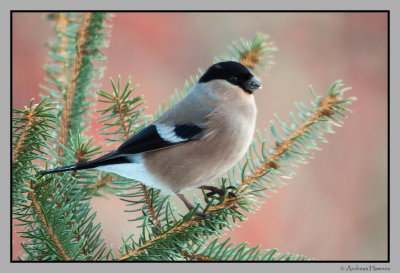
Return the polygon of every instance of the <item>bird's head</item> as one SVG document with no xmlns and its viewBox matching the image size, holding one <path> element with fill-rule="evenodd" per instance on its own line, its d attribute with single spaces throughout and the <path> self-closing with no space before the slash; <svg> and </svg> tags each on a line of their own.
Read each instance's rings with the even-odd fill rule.
<svg viewBox="0 0 400 273">
<path fill-rule="evenodd" d="M 261 87 L 261 83 L 256 79 L 246 67 L 241 64 L 237 62 L 231 61 L 217 63 L 208 68 L 208 69 L 199 80 L 199 83 L 205 83 L 209 82 L 213 80 L 225 80 L 231 84 L 238 86 L 244 91 L 249 94 L 251 94 L 257 89 Z"/>
</svg>

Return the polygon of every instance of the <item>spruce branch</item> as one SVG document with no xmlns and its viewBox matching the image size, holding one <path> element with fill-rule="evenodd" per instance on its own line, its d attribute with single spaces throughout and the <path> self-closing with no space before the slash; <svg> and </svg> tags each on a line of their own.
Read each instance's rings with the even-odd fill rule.
<svg viewBox="0 0 400 273">
<path fill-rule="evenodd" d="M 12 157 L 12 162 L 15 163 L 22 150 L 23 144 L 26 139 L 28 133 L 35 121 L 36 121 L 37 117 L 35 114 L 37 106 L 32 106 L 28 111 L 24 113 L 24 120 L 26 123 L 23 128 L 21 133 L 15 146 Z"/>
<path fill-rule="evenodd" d="M 188 227 L 195 225 L 197 222 L 202 220 L 202 218 L 197 216 L 192 219 L 192 220 L 185 222 L 181 221 L 177 223 L 174 227 L 168 230 L 164 233 L 154 237 L 154 238 L 137 247 L 137 248 L 133 250 L 121 257 L 121 261 L 129 259 L 129 258 L 137 256 L 147 251 L 148 251 L 148 249 L 152 247 L 156 247 L 159 242 L 168 239 L 168 236 L 180 234 L 181 233 L 182 234 L 185 228 Z"/>
<path fill-rule="evenodd" d="M 36 176 L 29 186 L 28 197 L 29 202 L 20 203 L 19 209 L 14 211 L 15 218 L 21 221 L 26 228 L 22 237 L 39 240 L 31 243 L 23 243 L 23 247 L 29 254 L 31 260 L 41 260 L 45 259 L 58 260 L 89 260 L 102 259 L 106 248 L 104 240 L 100 238 L 101 231 L 100 224 L 94 225 L 92 222 L 96 214 L 90 214 L 91 209 L 87 200 L 86 193 L 82 187 L 78 185 L 78 181 L 81 177 L 69 174 L 54 175 L 38 179 Z M 77 136 L 76 146 L 77 150 L 71 151 L 69 146 L 65 148 L 67 153 L 79 153 L 84 159 L 92 152 L 98 150 L 98 147 L 90 148 L 91 140 L 84 144 L 85 140 L 82 136 Z M 42 245 L 39 252 L 37 246 Z"/>
<path fill-rule="evenodd" d="M 31 199 L 33 207 L 37 216 L 38 216 L 41 222 L 41 223 L 45 228 L 52 241 L 57 249 L 57 250 L 65 261 L 69 261 L 70 259 L 65 250 L 61 244 L 57 236 L 54 232 L 52 228 L 47 222 L 44 214 L 39 203 L 36 198 L 34 192 L 30 192 L 32 193 L 29 193 L 29 198 Z"/>
<path fill-rule="evenodd" d="M 273 41 L 268 41 L 268 36 L 264 34 L 257 32 L 251 43 L 247 42 L 242 39 L 240 41 L 241 46 L 234 42 L 231 48 L 231 53 L 234 57 L 237 53 L 236 59 L 242 64 L 252 70 L 256 70 L 258 66 L 264 69 L 262 70 L 267 70 L 275 63 L 273 53 L 278 50 Z"/>
<path fill-rule="evenodd" d="M 23 204 L 19 212 L 15 213 L 15 217 L 20 220 L 25 228 L 21 233 L 21 237 L 25 237 L 31 239 L 27 242 L 23 242 L 23 246 L 29 256 L 29 260 L 89 260 L 102 259 L 106 248 L 104 240 L 100 238 L 101 231 L 100 224 L 94 225 L 93 221 L 95 214 L 90 214 L 91 209 L 88 202 L 85 202 L 85 192 L 81 190 L 77 185 L 77 179 L 70 179 L 67 174 L 63 174 L 59 179 L 55 179 L 56 175 L 53 175 L 47 178 L 42 178 L 38 181 L 32 181 L 31 191 L 29 192 L 28 197 L 31 202 L 30 204 Z"/>
<path fill-rule="evenodd" d="M 100 111 L 105 118 L 101 119 L 105 122 L 115 118 L 115 122 L 110 126 L 118 126 L 122 129 L 116 131 L 122 133 L 122 140 L 127 141 L 132 133 L 132 128 L 134 124 L 138 125 L 142 120 L 136 120 L 144 109 L 134 110 L 142 104 L 136 105 L 134 104 L 140 101 L 143 97 L 135 97 L 130 100 L 130 96 L 137 86 L 130 88 L 131 80 L 128 80 L 123 90 L 121 90 L 121 79 L 118 77 L 117 87 L 111 78 L 111 82 L 113 89 L 113 94 L 109 94 L 103 91 L 98 93 L 101 98 L 100 101 L 112 104 L 112 106 Z M 156 222 L 156 226 L 160 228 L 161 224 L 153 205 L 152 197 L 149 192 L 149 190 L 144 184 L 140 183 L 140 187 L 144 197 L 147 209 L 152 219 Z M 106 128 L 109 129 L 108 125 Z M 104 181 L 99 183 L 104 183 Z"/>
<path fill-rule="evenodd" d="M 110 28 L 104 21 L 110 18 L 107 14 L 95 12 L 96 13 L 58 13 L 52 14 L 51 18 L 55 19 L 55 23 L 56 41 L 49 45 L 50 51 L 50 57 L 49 62 L 46 66 L 46 70 L 48 77 L 45 81 L 51 86 L 40 86 L 47 91 L 53 100 L 58 102 L 59 106 L 58 111 L 61 117 L 58 126 L 59 129 L 56 146 L 56 157 L 63 158 L 64 152 L 62 147 L 66 145 L 70 136 L 76 133 L 81 128 L 87 128 L 83 125 L 89 121 L 83 114 L 89 112 L 90 108 L 91 99 L 96 94 L 90 90 L 99 86 L 94 84 L 94 79 L 102 77 L 102 72 L 103 68 L 94 66 L 94 61 L 104 61 L 105 59 L 99 48 L 109 45 L 105 39 L 108 35 L 107 28 Z M 58 160 L 59 165 L 64 162 Z"/>
<path fill-rule="evenodd" d="M 143 192 L 143 194 L 145 198 L 147 207 L 153 220 L 155 220 L 156 224 L 156 226 L 161 228 L 161 224 L 159 219 L 158 218 L 155 210 L 153 206 L 153 201 L 152 203 L 151 197 L 148 190 L 147 186 L 141 183 L 141 187 Z"/>
<path fill-rule="evenodd" d="M 254 72 L 257 72 L 257 69 L 261 68 L 265 71 L 275 64 L 274 59 L 273 53 L 277 51 L 277 47 L 276 47 L 274 42 L 268 40 L 269 36 L 262 33 L 256 33 L 252 41 L 250 42 L 242 39 L 238 42 L 234 42 L 227 48 L 232 56 L 216 57 L 214 60 L 214 62 L 233 60 L 239 62 Z"/>
<path fill-rule="evenodd" d="M 14 109 L 13 126 L 13 217 L 21 222 L 16 224 L 24 226 L 21 237 L 29 238 L 22 245 L 28 255 L 28 260 L 91 260 L 102 259 L 109 256 L 104 240 L 100 237 L 101 225 L 92 223 L 96 213 L 92 213 L 86 192 L 79 186 L 86 178 L 89 182 L 94 179 L 83 172 L 42 177 L 35 176 L 40 161 L 46 161 L 45 153 L 55 156 L 62 165 L 73 157 L 77 163 L 86 160 L 96 153 L 100 147 L 92 147 L 92 141 L 86 141 L 78 131 L 84 119 L 83 114 L 88 112 L 89 96 L 88 89 L 95 87 L 91 80 L 101 76 L 102 69 L 94 66 L 91 62 L 105 60 L 99 49 L 107 44 L 105 40 L 107 27 L 103 21 L 109 17 L 103 13 L 92 13 L 84 15 L 73 13 L 58 13 L 51 16 L 55 21 L 56 42 L 50 45 L 50 54 L 52 58 L 46 68 L 48 75 L 47 81 L 52 87 L 42 86 L 50 95 L 50 99 L 45 98 L 38 104 L 23 111 Z M 63 116 L 61 109 L 57 108 L 63 100 L 66 111 L 69 115 L 68 133 L 73 130 L 74 137 L 61 142 L 55 135 L 55 127 L 60 128 L 63 123 L 58 117 Z M 59 157 L 52 147 L 48 146 L 48 141 L 63 149 L 63 157 Z M 53 104 L 45 102 L 51 100 Z"/>
<path fill-rule="evenodd" d="M 43 154 L 43 150 L 49 147 L 46 142 L 51 136 L 48 132 L 54 128 L 57 117 L 50 113 L 54 108 L 54 104 L 47 102 L 47 97 L 37 104 L 34 104 L 34 100 L 30 101 L 29 107 L 25 107 L 25 110 L 13 109 L 12 128 L 12 187 L 13 198 L 12 203 L 14 210 L 19 210 L 20 206 L 28 201 L 25 196 L 30 190 L 26 185 L 26 181 L 29 181 L 35 177 L 31 172 L 32 169 L 37 169 L 37 166 L 32 163 L 36 159 L 44 159 Z"/>
<path fill-rule="evenodd" d="M 89 38 L 87 37 L 88 29 L 92 17 L 92 13 L 85 13 L 83 22 L 81 25 L 81 29 L 78 34 L 77 45 L 77 51 L 74 62 L 73 69 L 71 72 L 70 81 L 69 81 L 63 106 L 63 113 L 61 121 L 61 131 L 59 137 L 60 144 L 65 144 L 67 139 L 67 134 L 70 129 L 70 119 L 72 104 L 74 96 L 80 69 L 81 69 L 82 61 L 84 54 L 84 47 L 85 41 Z M 58 156 L 63 157 L 63 151 L 59 145 L 57 151 Z"/>
<path fill-rule="evenodd" d="M 218 238 L 208 244 L 206 248 L 202 249 L 198 248 L 191 254 L 188 253 L 184 255 L 190 260 L 201 261 L 295 261 L 314 260 L 302 255 L 286 253 L 282 254 L 277 252 L 277 249 L 271 249 L 261 250 L 259 245 L 251 248 L 247 248 L 248 244 L 246 243 L 241 243 L 235 246 L 231 242 L 229 244 L 230 238 L 222 242 L 218 242 Z"/>
<path fill-rule="evenodd" d="M 79 131 L 75 134 L 75 138 L 71 138 L 67 144 L 68 145 L 63 146 L 64 154 L 66 158 L 73 158 L 75 164 L 85 162 L 97 156 L 102 148 L 101 146 L 93 146 L 94 141 L 93 137 L 88 137 L 84 135 Z M 77 184 L 83 188 L 80 189 L 84 190 L 87 189 L 86 196 L 88 201 L 93 195 L 93 189 L 87 185 L 92 185 L 97 178 L 93 175 L 93 171 L 87 170 L 78 171 L 74 170 L 70 172 L 68 184 L 74 179 L 78 179 Z"/>
<path fill-rule="evenodd" d="M 70 138 L 70 145 L 69 149 L 65 149 L 65 151 L 74 151 L 75 163 L 85 162 L 89 159 L 96 155 L 101 148 L 101 146 L 93 147 L 93 138 L 87 138 L 79 132 L 78 133 L 75 139 Z M 83 246 L 80 251 L 85 260 L 90 260 L 90 252 L 88 252 L 89 246 L 88 241 L 81 232 L 78 227 L 72 234 L 72 238 L 78 242 L 83 241 Z M 73 170 L 70 175 L 67 184 L 70 184 L 75 177 L 78 180 L 83 180 L 81 175 L 77 176 L 77 170 Z M 66 191 L 62 193 L 63 197 L 69 200 L 73 198 L 72 195 L 76 193 L 72 190 L 72 194 L 67 195 Z M 67 224 L 73 231 L 74 227 L 74 221 L 68 221 Z M 62 202 L 57 201 L 57 208 L 62 210 Z M 69 212 L 64 212 L 64 216 L 67 217 Z M 60 183 L 57 187 L 62 187 Z"/>
</svg>

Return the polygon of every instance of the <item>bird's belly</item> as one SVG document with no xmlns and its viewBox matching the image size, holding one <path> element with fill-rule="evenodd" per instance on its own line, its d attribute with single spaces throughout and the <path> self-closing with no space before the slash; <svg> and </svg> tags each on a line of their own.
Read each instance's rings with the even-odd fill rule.
<svg viewBox="0 0 400 273">
<path fill-rule="evenodd" d="M 109 172 L 128 178 L 133 179 L 153 188 L 164 190 L 168 193 L 172 193 L 169 187 L 167 187 L 156 177 L 150 173 L 148 171 L 145 166 L 141 163 L 123 163 L 121 164 L 117 164 L 97 167 L 96 169 L 105 171 Z"/>
</svg>

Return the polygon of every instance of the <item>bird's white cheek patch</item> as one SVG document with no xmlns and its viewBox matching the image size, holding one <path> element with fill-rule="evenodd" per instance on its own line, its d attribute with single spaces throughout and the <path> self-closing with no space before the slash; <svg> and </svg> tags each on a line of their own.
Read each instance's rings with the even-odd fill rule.
<svg viewBox="0 0 400 273">
<path fill-rule="evenodd" d="M 176 135 L 174 131 L 175 127 L 171 126 L 167 126 L 158 124 L 156 127 L 157 132 L 162 139 L 169 142 L 173 143 L 177 143 L 186 141 L 187 139 L 182 138 Z"/>
<path fill-rule="evenodd" d="M 172 191 L 160 182 L 156 177 L 149 173 L 145 166 L 141 163 L 125 163 L 121 164 L 117 164 L 97 167 L 96 169 L 105 171 L 117 174 L 121 176 L 129 178 L 141 182 L 147 186 L 159 189 L 164 190 L 169 193 L 172 193 Z"/>
</svg>

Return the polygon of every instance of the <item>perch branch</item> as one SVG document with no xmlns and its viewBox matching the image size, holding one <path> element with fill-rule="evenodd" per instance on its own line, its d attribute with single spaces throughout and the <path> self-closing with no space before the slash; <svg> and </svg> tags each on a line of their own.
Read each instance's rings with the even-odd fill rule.
<svg viewBox="0 0 400 273">
<path fill-rule="evenodd" d="M 338 97 L 334 97 L 328 96 L 321 100 L 321 102 L 316 112 L 311 117 L 307 119 L 299 129 L 288 137 L 286 140 L 281 143 L 276 145 L 274 154 L 260 167 L 254 171 L 251 175 L 247 176 L 237 188 L 237 192 L 239 192 L 248 186 L 252 182 L 256 181 L 256 178 L 265 173 L 269 168 L 279 168 L 279 166 L 276 162 L 284 152 L 288 150 L 294 142 L 293 139 L 305 133 L 309 129 L 311 125 L 317 123 L 320 117 L 332 115 L 334 112 L 331 108 L 337 104 Z M 203 218 L 198 216 L 196 216 L 179 226 L 174 227 L 165 233 L 157 236 L 148 241 L 137 249 L 132 251 L 121 258 L 121 261 L 131 257 L 136 256 L 144 252 L 148 246 L 156 242 L 161 239 L 166 237 L 175 232 L 181 231 L 187 227 L 198 225 Z M 209 208 L 208 212 L 213 212 L 225 208 L 236 206 L 237 200 L 240 196 L 235 198 L 231 197 L 226 198 L 221 204 L 214 205 Z"/>
</svg>

